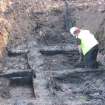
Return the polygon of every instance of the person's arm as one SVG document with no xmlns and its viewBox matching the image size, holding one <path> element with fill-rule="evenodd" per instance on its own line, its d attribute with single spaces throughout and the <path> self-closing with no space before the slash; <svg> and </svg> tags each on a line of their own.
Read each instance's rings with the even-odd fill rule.
<svg viewBox="0 0 105 105">
<path fill-rule="evenodd" d="M 82 51 L 80 46 L 81 42 L 81 41 L 78 37 L 77 40 L 77 44 L 79 52 L 80 54 Z"/>
<path fill-rule="evenodd" d="M 77 45 L 79 52 L 80 55 L 79 62 L 83 62 L 83 53 L 80 45 L 81 43 L 81 41 L 78 37 L 77 40 Z"/>
</svg>

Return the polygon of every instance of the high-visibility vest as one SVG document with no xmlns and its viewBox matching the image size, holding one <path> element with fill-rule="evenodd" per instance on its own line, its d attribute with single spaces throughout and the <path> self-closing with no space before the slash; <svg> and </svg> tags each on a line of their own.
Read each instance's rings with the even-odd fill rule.
<svg viewBox="0 0 105 105">
<path fill-rule="evenodd" d="M 86 55 L 88 52 L 89 51 L 95 46 L 99 44 L 99 43 L 96 39 L 92 33 L 91 34 L 89 30 L 81 30 L 78 36 L 77 36 L 81 41 L 80 47 L 81 47 L 83 54 L 84 55 Z"/>
</svg>

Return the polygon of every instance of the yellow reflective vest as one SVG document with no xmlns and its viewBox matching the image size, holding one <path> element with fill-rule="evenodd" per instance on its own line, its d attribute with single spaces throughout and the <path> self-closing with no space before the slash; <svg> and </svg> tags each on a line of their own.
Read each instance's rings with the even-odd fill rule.
<svg viewBox="0 0 105 105">
<path fill-rule="evenodd" d="M 80 47 L 81 47 L 83 54 L 84 55 L 86 55 L 88 52 L 89 51 L 95 46 L 99 44 L 99 43 L 96 39 L 92 33 L 91 34 L 89 30 L 81 30 L 77 38 L 79 38 L 81 41 Z"/>
</svg>

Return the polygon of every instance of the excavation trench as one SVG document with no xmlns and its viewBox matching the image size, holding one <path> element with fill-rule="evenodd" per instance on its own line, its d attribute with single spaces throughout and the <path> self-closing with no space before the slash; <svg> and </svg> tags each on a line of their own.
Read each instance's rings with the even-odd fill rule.
<svg viewBox="0 0 105 105">
<path fill-rule="evenodd" d="M 65 68 L 65 69 L 69 69 L 75 65 L 77 62 L 78 64 L 79 56 L 80 55 L 77 49 L 75 48 L 69 47 L 65 48 L 64 46 L 64 48 L 60 47 L 54 48 L 51 47 L 49 48 L 50 47 L 46 48 L 44 50 L 44 48 L 40 50 L 40 52 L 44 57 L 44 62 L 46 65 L 45 66 L 45 70 L 48 70 L 48 69 L 53 70 L 61 70 Z M 46 68 L 47 66 L 47 69 Z"/>
<path fill-rule="evenodd" d="M 1 97 L 5 98 L 3 99 L 8 98 L 8 99 L 10 98 L 14 98 L 18 97 L 25 98 L 31 98 L 33 97 L 34 99 L 34 92 L 32 80 L 33 78 L 33 73 L 28 71 L 25 71 L 21 72 L 14 72 L 6 74 L 4 74 L 0 75 L 0 87 L 2 92 Z M 4 82 L 5 80 L 5 84 Z"/>
<path fill-rule="evenodd" d="M 97 33 L 98 38 L 103 46 L 104 39 L 104 35 L 104 21 L 102 21 L 104 18 L 104 5 L 100 5 L 105 3 L 97 1 L 90 2 L 92 1 L 87 2 L 79 0 L 78 2 L 75 0 L 74 1 L 65 0 L 65 6 L 63 1 L 57 0 L 49 0 L 44 3 L 44 0 L 31 0 L 29 3 L 29 0 L 12 0 L 11 7 L 7 9 L 3 14 L 1 11 L 1 16 L 3 15 L 10 23 L 12 27 L 10 34 L 11 37 L 10 48 L 13 48 L 13 50 L 8 50 L 8 54 L 5 59 L 4 66 L 0 68 L 4 73 L 0 78 L 0 105 L 105 105 L 105 74 L 104 69 L 99 69 L 95 70 L 80 68 L 75 68 L 74 65 L 78 62 L 79 58 L 79 54 L 77 50 L 70 43 L 74 44 L 76 42 L 71 35 L 67 32 L 65 32 L 65 28 L 68 32 L 68 28 L 76 22 L 76 25 L 90 30 Z M 32 70 L 35 71 L 36 75 L 34 79 L 33 76 Z M 54 47 L 49 45 L 55 45 Z M 67 1 L 69 5 L 66 4 Z M 100 27 L 98 31 L 96 30 Z M 35 93 L 35 98 L 33 93 Z M 71 24 L 68 23 L 71 22 Z M 105 65 L 105 59 L 104 62 Z M 99 2 L 99 6 L 98 5 Z"/>
<path fill-rule="evenodd" d="M 30 67 L 28 63 L 28 59 L 27 56 L 28 52 L 23 50 L 18 50 L 14 49 L 12 52 L 12 50 L 8 51 L 8 55 L 6 56 L 5 61 L 6 61 L 5 64 L 7 68 L 7 70 L 4 70 L 3 73 L 0 74 L 0 99 L 5 101 L 1 101 L 2 104 L 9 105 L 25 105 L 33 101 L 33 99 L 35 99 L 34 89 L 33 84 L 33 78 L 35 78 L 34 72 Z"/>
<path fill-rule="evenodd" d="M 62 105 L 68 104 L 67 105 L 74 103 L 72 104 L 74 105 L 100 105 L 100 104 L 104 105 L 105 99 L 104 100 L 105 94 L 105 70 L 104 68 L 94 69 L 76 68 L 75 69 L 74 64 L 78 61 L 79 57 L 79 55 L 78 51 L 74 50 L 70 51 L 60 50 L 42 50 L 39 52 L 43 55 L 44 59 L 44 70 L 50 73 L 48 74 L 50 78 L 50 79 L 47 85 L 47 87 L 53 97 L 53 103 L 55 103 L 55 105 L 58 105 L 58 103 Z M 56 99 L 54 98 L 55 96 L 56 98 Z"/>
<path fill-rule="evenodd" d="M 49 47 L 39 47 L 34 49 L 34 48 L 30 49 L 30 52 L 26 52 L 25 54 L 28 54 L 28 56 L 25 56 L 24 53 L 21 54 L 16 53 L 16 55 L 12 52 L 10 55 L 13 53 L 13 56 L 10 56 L 9 59 L 12 63 L 14 61 L 17 65 L 17 62 L 20 63 L 24 64 L 26 68 L 22 70 L 18 69 L 17 72 L 14 72 L 15 69 L 11 70 L 1 75 L 0 76 L 0 91 L 2 91 L 0 95 L 4 99 L 12 99 L 13 103 L 21 103 L 20 101 L 18 102 L 15 100 L 20 100 L 20 96 L 22 101 L 28 103 L 34 99 L 34 103 L 38 105 L 43 105 L 43 103 L 46 105 L 72 105 L 72 103 L 75 105 L 100 105 L 100 104 L 104 105 L 104 101 L 105 94 L 104 96 L 105 90 L 105 73 L 104 69 L 93 69 L 95 70 L 80 68 L 75 68 L 74 66 L 77 61 L 78 63 L 79 56 L 79 52 L 73 48 L 69 47 L 51 47 L 47 46 Z M 26 71 L 25 70 L 28 66 L 28 69 L 30 64 L 31 69 L 30 69 Z M 33 71 L 35 71 L 36 75 L 33 75 Z M 13 64 L 12 67 L 14 66 L 14 68 L 17 67 Z M 16 60 L 12 59 L 14 58 L 18 59 Z M 6 82 L 4 84 L 3 80 L 4 81 Z M 36 97 L 33 96 L 35 95 Z"/>
<path fill-rule="evenodd" d="M 2 75 L 4 74 L 0 75 L 0 78 L 5 78 L 9 80 L 10 82 L 10 86 L 28 86 L 32 87 L 32 81 L 33 73 L 28 71 L 25 71 L 21 72 L 17 72 L 6 74 Z"/>
</svg>

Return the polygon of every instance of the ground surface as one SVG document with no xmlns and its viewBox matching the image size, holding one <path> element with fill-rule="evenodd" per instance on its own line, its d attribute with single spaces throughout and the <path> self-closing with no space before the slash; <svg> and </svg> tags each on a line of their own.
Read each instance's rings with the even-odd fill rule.
<svg viewBox="0 0 105 105">
<path fill-rule="evenodd" d="M 0 105 L 105 105 L 105 73 L 104 68 L 99 68 L 97 71 L 79 68 L 74 68 L 74 63 L 78 62 L 79 56 L 78 50 L 73 48 L 68 47 L 67 49 L 73 49 L 69 51 L 63 51 L 65 50 L 68 45 L 70 46 L 75 45 L 75 40 L 69 33 L 66 26 L 67 24 L 65 20 L 65 5 L 64 1 L 58 0 L 45 0 L 47 1 L 41 0 L 40 1 L 34 0 L 13 0 L 10 2 L 7 0 L 8 2 L 1 11 L 0 13 L 3 18 L 7 20 L 11 27 L 10 32 L 10 41 L 7 46 L 9 50 L 5 56 L 2 60 L 0 67 L 1 74 L 17 72 L 32 72 L 30 71 L 34 70 L 37 77 L 33 79 L 33 87 L 30 83 L 30 78 L 24 80 L 22 85 L 18 85 L 16 81 L 14 86 L 8 79 L 2 78 L 0 80 Z M 105 66 L 105 56 L 104 52 L 105 44 L 105 2 L 104 0 L 77 0 L 79 1 L 72 0 L 70 1 L 68 0 L 68 4 L 69 6 L 68 10 L 69 12 L 68 17 L 69 21 L 73 21 L 76 25 L 84 28 L 89 29 L 95 34 L 100 43 L 100 51 L 98 55 L 98 60 Z M 39 51 L 47 46 L 49 51 L 50 48 L 57 49 L 56 45 L 59 46 L 59 49 L 64 50 L 58 53 L 54 52 L 52 54 L 48 52 L 44 54 Z M 10 53 L 14 51 L 16 53 Z"/>
</svg>

